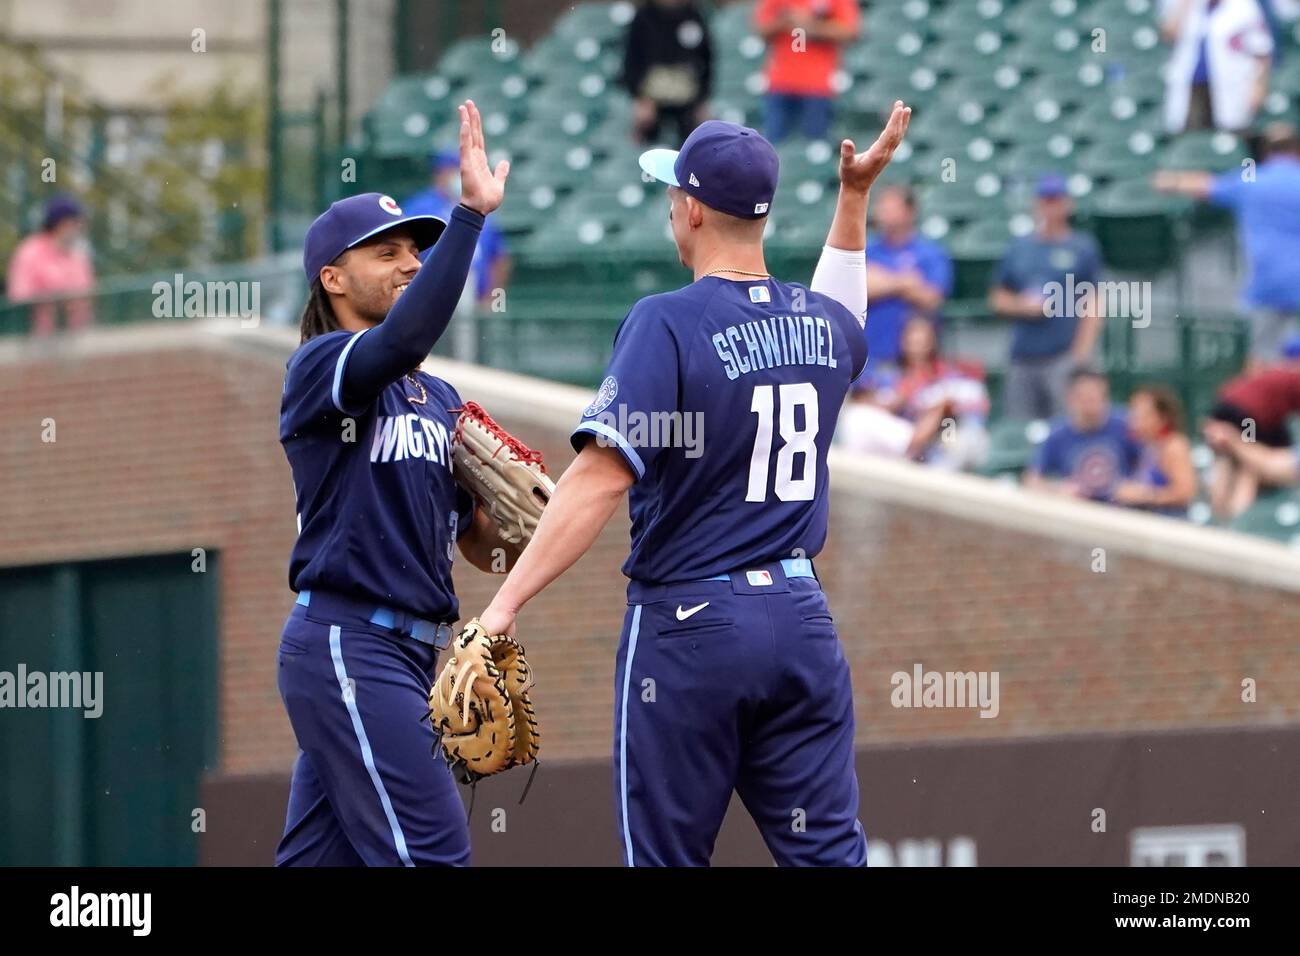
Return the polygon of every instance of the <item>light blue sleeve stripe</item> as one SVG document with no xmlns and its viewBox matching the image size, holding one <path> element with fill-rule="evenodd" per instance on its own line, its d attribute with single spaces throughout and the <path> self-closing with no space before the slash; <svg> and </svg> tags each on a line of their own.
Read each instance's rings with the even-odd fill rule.
<svg viewBox="0 0 1300 956">
<path fill-rule="evenodd" d="M 638 480 L 644 476 L 645 466 L 637 452 L 618 431 L 604 422 L 594 421 L 583 421 L 571 434 L 590 433 L 602 436 L 610 440 L 617 446 L 634 470 Z"/>
<path fill-rule="evenodd" d="M 332 389 L 332 397 L 333 403 L 337 410 L 346 415 L 353 414 L 343 407 L 341 389 L 342 389 L 344 369 L 348 356 L 360 337 L 370 330 L 366 329 L 354 334 L 342 350 L 337 361 Z"/>
<path fill-rule="evenodd" d="M 631 673 L 636 649 L 642 605 L 634 606 L 622 686 L 619 743 L 620 785 L 620 801 L 626 864 L 630 867 L 634 866 L 628 810 L 627 758 L 627 712 Z"/>
<path fill-rule="evenodd" d="M 397 853 L 405 866 L 413 867 L 404 836 L 395 815 L 392 804 L 377 770 L 373 755 L 355 700 L 355 692 L 349 689 L 346 670 L 341 651 L 341 630 L 339 626 L 330 626 L 330 647 L 336 675 L 340 686 L 340 692 L 348 709 L 359 744 L 364 763 L 377 792 L 392 833 Z"/>
</svg>

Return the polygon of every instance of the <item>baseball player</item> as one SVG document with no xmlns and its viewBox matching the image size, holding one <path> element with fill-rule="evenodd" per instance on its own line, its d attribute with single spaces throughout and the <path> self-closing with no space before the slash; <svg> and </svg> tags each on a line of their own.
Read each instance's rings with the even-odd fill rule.
<svg viewBox="0 0 1300 956">
<path fill-rule="evenodd" d="M 616 667 L 614 777 L 622 849 L 627 865 L 707 865 L 733 790 L 738 791 L 779 865 L 866 865 L 866 840 L 857 816 L 853 705 L 849 669 L 811 562 L 826 541 L 828 508 L 827 454 L 841 403 L 866 362 L 865 218 L 868 187 L 888 162 L 911 116 L 899 101 L 878 141 L 861 156 L 847 139 L 841 146 L 841 193 L 834 224 L 811 288 L 776 280 L 765 269 L 762 235 L 777 187 L 778 159 L 772 146 L 753 130 L 712 120 L 691 133 L 680 151 L 652 150 L 641 157 L 641 168 L 668 184 L 672 230 L 682 263 L 695 273 L 693 285 L 638 301 L 619 328 L 606 378 L 571 437 L 578 457 L 559 482 L 533 539 L 480 620 L 489 633 L 510 632 L 519 609 L 587 551 L 629 488 L 632 544 L 623 571 L 631 581 Z M 689 418 L 703 442 L 684 442 Z"/>
<path fill-rule="evenodd" d="M 453 482 L 451 436 L 462 401 L 453 387 L 417 368 L 446 328 L 463 290 L 484 218 L 502 203 L 508 165 L 489 168 L 479 112 L 469 100 L 459 108 L 462 199 L 446 222 L 431 216 L 406 216 L 392 199 L 372 192 L 336 202 L 311 225 L 306 237 L 303 260 L 312 295 L 302 318 L 302 345 L 288 361 L 279 428 L 296 490 L 299 533 L 290 561 L 289 580 L 298 597 L 278 645 L 279 688 L 300 748 L 292 779 L 285 829 L 276 853 L 277 865 L 464 865 L 470 858 L 465 811 L 446 763 L 430 756 L 436 736 L 423 717 L 439 651 L 448 641 L 459 610 L 450 575 L 455 544 L 475 567 L 491 570 L 492 548 L 501 546 L 484 512 Z M 417 254 L 437 242 L 423 267 Z"/>
</svg>

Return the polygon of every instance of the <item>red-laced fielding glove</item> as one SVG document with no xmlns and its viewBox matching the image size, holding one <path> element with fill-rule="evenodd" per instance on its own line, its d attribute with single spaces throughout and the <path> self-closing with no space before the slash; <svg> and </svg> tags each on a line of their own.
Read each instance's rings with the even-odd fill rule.
<svg viewBox="0 0 1300 956">
<path fill-rule="evenodd" d="M 541 454 L 529 448 L 498 425 L 481 406 L 473 402 L 465 402 L 453 433 L 453 473 L 458 483 L 486 508 L 504 541 L 522 548 L 531 539 L 544 508 L 554 491 L 554 483 L 546 473 Z"/>
</svg>

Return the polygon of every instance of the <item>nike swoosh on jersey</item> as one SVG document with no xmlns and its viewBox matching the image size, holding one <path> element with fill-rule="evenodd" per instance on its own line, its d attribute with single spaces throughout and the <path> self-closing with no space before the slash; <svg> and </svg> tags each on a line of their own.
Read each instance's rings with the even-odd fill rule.
<svg viewBox="0 0 1300 956">
<path fill-rule="evenodd" d="M 676 610 L 676 617 L 678 621 L 685 621 L 699 611 L 708 606 L 709 602 L 705 602 L 694 607 L 685 610 L 679 605 Z"/>
</svg>

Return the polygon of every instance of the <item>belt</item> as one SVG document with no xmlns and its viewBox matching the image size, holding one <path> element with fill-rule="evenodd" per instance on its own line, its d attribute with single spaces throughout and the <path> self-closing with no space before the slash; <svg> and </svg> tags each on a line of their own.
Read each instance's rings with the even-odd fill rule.
<svg viewBox="0 0 1300 956">
<path fill-rule="evenodd" d="M 779 563 L 786 578 L 815 577 L 810 558 L 782 558 Z M 733 572 L 716 575 L 702 580 L 711 581 L 729 581 L 732 577 Z"/>
<path fill-rule="evenodd" d="M 298 594 L 296 604 L 308 607 L 314 603 L 327 614 L 334 612 L 354 615 L 380 627 L 393 631 L 422 643 L 441 649 L 448 645 L 453 635 L 452 623 L 441 623 L 419 618 L 407 612 L 368 603 L 333 594 L 318 594 L 314 596 L 312 591 L 304 590 Z"/>
<path fill-rule="evenodd" d="M 681 588 L 704 583 L 721 582 L 731 582 L 734 593 L 752 595 L 789 592 L 788 580 L 795 578 L 817 578 L 809 558 L 787 558 L 776 561 L 747 566 L 727 573 L 705 578 L 662 584 L 651 584 L 634 579 L 628 583 L 628 601 L 633 604 L 652 603 L 677 592 Z"/>
</svg>

